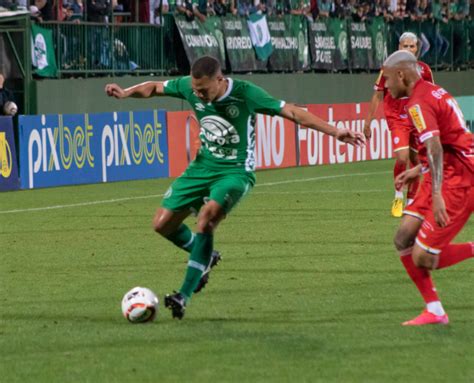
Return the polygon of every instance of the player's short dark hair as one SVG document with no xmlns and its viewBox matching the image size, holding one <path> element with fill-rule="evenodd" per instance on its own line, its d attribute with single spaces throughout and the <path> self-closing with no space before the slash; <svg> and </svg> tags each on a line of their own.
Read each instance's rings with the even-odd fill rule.
<svg viewBox="0 0 474 383">
<path fill-rule="evenodd" d="M 191 68 L 191 74 L 193 78 L 199 79 L 203 77 L 207 77 L 211 78 L 220 73 L 221 69 L 220 63 L 216 58 L 209 56 L 203 56 L 194 61 Z"/>
</svg>

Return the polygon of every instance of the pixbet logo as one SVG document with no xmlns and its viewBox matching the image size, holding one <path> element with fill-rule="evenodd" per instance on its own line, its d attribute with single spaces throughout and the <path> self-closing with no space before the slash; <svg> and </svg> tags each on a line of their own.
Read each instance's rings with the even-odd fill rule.
<svg viewBox="0 0 474 383">
<path fill-rule="evenodd" d="M 41 115 L 41 128 L 31 130 L 28 140 L 28 170 L 29 188 L 34 188 L 34 175 L 40 172 L 44 173 L 70 169 L 73 164 L 79 169 L 83 168 L 87 162 L 90 167 L 94 168 L 94 156 L 92 155 L 90 142 L 93 135 L 92 127 L 88 122 L 88 115 L 85 115 L 84 126 L 77 126 L 73 129 L 64 125 L 62 115 L 58 115 L 58 126 L 52 127 L 48 127 L 46 115 Z"/>
<path fill-rule="evenodd" d="M 106 183 L 108 178 L 107 171 L 108 168 L 113 167 L 137 165 L 145 163 L 150 165 L 155 162 L 164 163 L 164 155 L 160 147 L 160 137 L 162 133 L 162 126 L 158 121 L 158 112 L 154 110 L 154 116 L 153 123 L 146 123 L 143 127 L 133 121 L 133 115 L 131 111 L 130 115 L 130 119 L 128 124 L 119 123 L 117 112 L 113 116 L 114 125 L 105 125 L 102 132 L 101 141 L 102 173 L 102 181 Z"/>
</svg>

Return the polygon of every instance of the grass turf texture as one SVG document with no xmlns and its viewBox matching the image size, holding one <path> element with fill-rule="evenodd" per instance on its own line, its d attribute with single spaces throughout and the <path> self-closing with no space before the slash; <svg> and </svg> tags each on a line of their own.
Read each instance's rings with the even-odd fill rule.
<svg viewBox="0 0 474 383">
<path fill-rule="evenodd" d="M 216 248 L 222 251 L 224 260 L 213 272 L 208 286 L 193 298 L 183 321 L 172 320 L 169 312 L 162 306 L 164 294 L 180 286 L 188 257 L 151 231 L 151 218 L 162 197 L 148 197 L 165 192 L 170 180 L 154 180 L 2 193 L 0 201 L 1 249 L 0 380 L 7 382 L 66 382 L 158 381 L 163 382 L 213 381 L 330 382 L 472 382 L 474 378 L 474 335 L 473 260 L 435 273 L 435 280 L 452 323 L 445 327 L 404 328 L 399 323 L 418 314 L 422 308 L 422 301 L 403 269 L 391 241 L 399 221 L 389 216 L 392 197 L 392 161 L 362 163 L 258 172 L 258 185 L 221 226 L 216 235 Z M 123 294 L 135 285 L 149 287 L 161 297 L 160 310 L 156 323 L 132 326 L 121 316 L 120 304 Z M 125 198 L 134 198 L 110 203 L 5 214 L 5 210 L 22 209 Z M 472 218 L 456 241 L 474 238 L 474 223 Z"/>
</svg>

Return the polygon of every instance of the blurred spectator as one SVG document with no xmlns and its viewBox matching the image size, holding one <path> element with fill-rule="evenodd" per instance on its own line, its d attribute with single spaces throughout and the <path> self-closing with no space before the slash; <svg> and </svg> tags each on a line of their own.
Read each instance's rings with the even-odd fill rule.
<svg viewBox="0 0 474 383">
<path fill-rule="evenodd" d="M 62 6 L 59 10 L 60 14 L 58 16 L 58 20 L 67 21 L 78 22 L 83 19 L 83 4 L 82 0 L 64 0 Z"/>
<path fill-rule="evenodd" d="M 101 23 L 108 22 L 112 9 L 112 4 L 110 0 L 87 0 L 87 21 L 93 22 L 97 22 Z"/>
<path fill-rule="evenodd" d="M 406 12 L 406 0 L 399 0 L 398 3 L 397 9 L 394 13 L 394 17 L 397 19 L 401 19 L 402 21 L 406 17 L 408 16 Z"/>
<path fill-rule="evenodd" d="M 382 3 L 381 8 L 382 16 L 383 16 L 385 21 L 388 22 L 392 21 L 394 18 L 392 11 L 391 4 L 391 0 L 383 0 Z"/>
<path fill-rule="evenodd" d="M 334 2 L 334 6 L 332 12 L 330 13 L 330 17 L 335 18 L 344 18 L 346 12 L 345 7 L 343 3 L 343 0 L 335 0 Z"/>
<path fill-rule="evenodd" d="M 257 12 L 257 8 L 254 3 L 254 0 L 237 0 L 237 5 L 238 15 L 241 16 L 246 17 L 251 14 Z"/>
<path fill-rule="evenodd" d="M 432 12 L 431 9 L 431 3 L 427 0 L 420 0 L 420 6 L 419 8 L 421 13 L 421 17 L 419 20 L 419 21 L 423 21 L 431 19 Z"/>
<path fill-rule="evenodd" d="M 169 7 L 168 0 L 150 0 L 150 22 L 151 24 L 162 25 L 162 17 L 163 15 L 168 13 L 169 11 Z"/>
<path fill-rule="evenodd" d="M 216 15 L 221 16 L 225 16 L 228 14 L 235 15 L 233 16 L 237 15 L 237 9 L 235 5 L 235 0 L 215 0 L 214 4 L 214 8 Z"/>
<path fill-rule="evenodd" d="M 383 0 L 375 0 L 368 14 L 369 17 L 376 17 L 383 16 L 382 1 Z"/>
<path fill-rule="evenodd" d="M 34 0 L 34 4 L 33 5 L 37 7 L 37 8 L 41 14 L 41 17 L 42 21 L 50 21 L 54 20 L 54 17 L 53 0 Z"/>
<path fill-rule="evenodd" d="M 298 15 L 311 16 L 311 7 L 310 0 L 292 0 L 291 3 L 291 9 L 290 14 L 294 15 Z M 318 3 L 318 7 L 319 9 L 319 5 Z"/>
<path fill-rule="evenodd" d="M 457 0 L 457 12 L 456 17 L 457 15 L 458 19 L 468 19 L 470 16 L 470 1 L 468 0 Z"/>
<path fill-rule="evenodd" d="M 41 22 L 43 21 L 41 13 L 36 5 L 31 5 L 29 8 L 31 19 L 32 20 L 36 22 Z"/>
<path fill-rule="evenodd" d="M 131 17 L 133 21 L 137 21 L 143 23 L 151 23 L 150 16 L 150 3 L 154 0 L 129 0 L 130 6 L 129 4 L 130 9 Z"/>
<path fill-rule="evenodd" d="M 206 19 L 205 15 L 200 11 L 199 6 L 199 0 L 176 0 L 176 6 L 177 12 L 184 15 L 188 21 L 192 21 L 196 16 L 203 23 Z"/>
<path fill-rule="evenodd" d="M 4 86 L 5 80 L 4 75 L 0 73 L 0 114 L 6 115 L 10 115 L 12 116 L 16 114 L 18 110 L 17 105 L 16 107 L 14 96 L 12 91 Z"/>
<path fill-rule="evenodd" d="M 326 18 L 330 17 L 330 15 L 334 10 L 334 1 L 332 0 L 318 0 L 319 17 Z"/>
<path fill-rule="evenodd" d="M 355 22 L 365 22 L 367 18 L 367 16 L 365 12 L 365 4 L 359 4 L 356 8 L 356 12 L 354 13 L 352 13 L 352 20 Z"/>
<path fill-rule="evenodd" d="M 440 1 L 441 0 L 433 0 L 432 5 L 432 9 L 433 19 L 442 22 L 447 23 L 448 21 L 448 11 L 447 7 L 445 3 Z"/>
<path fill-rule="evenodd" d="M 273 4 L 274 9 L 273 9 L 272 13 L 278 15 L 290 14 L 291 12 L 291 4 L 290 0 L 275 0 Z M 315 2 L 318 0 L 310 0 Z"/>
</svg>

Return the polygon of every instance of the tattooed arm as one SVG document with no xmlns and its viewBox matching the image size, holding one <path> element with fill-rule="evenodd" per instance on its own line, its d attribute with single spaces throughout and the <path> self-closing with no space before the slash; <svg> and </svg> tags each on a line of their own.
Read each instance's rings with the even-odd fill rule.
<svg viewBox="0 0 474 383">
<path fill-rule="evenodd" d="M 439 226 L 444 227 L 448 224 L 450 220 L 446 210 L 445 203 L 442 194 L 443 172 L 443 148 L 440 140 L 438 136 L 435 136 L 425 141 L 432 180 L 432 206 L 435 219 Z"/>
</svg>

